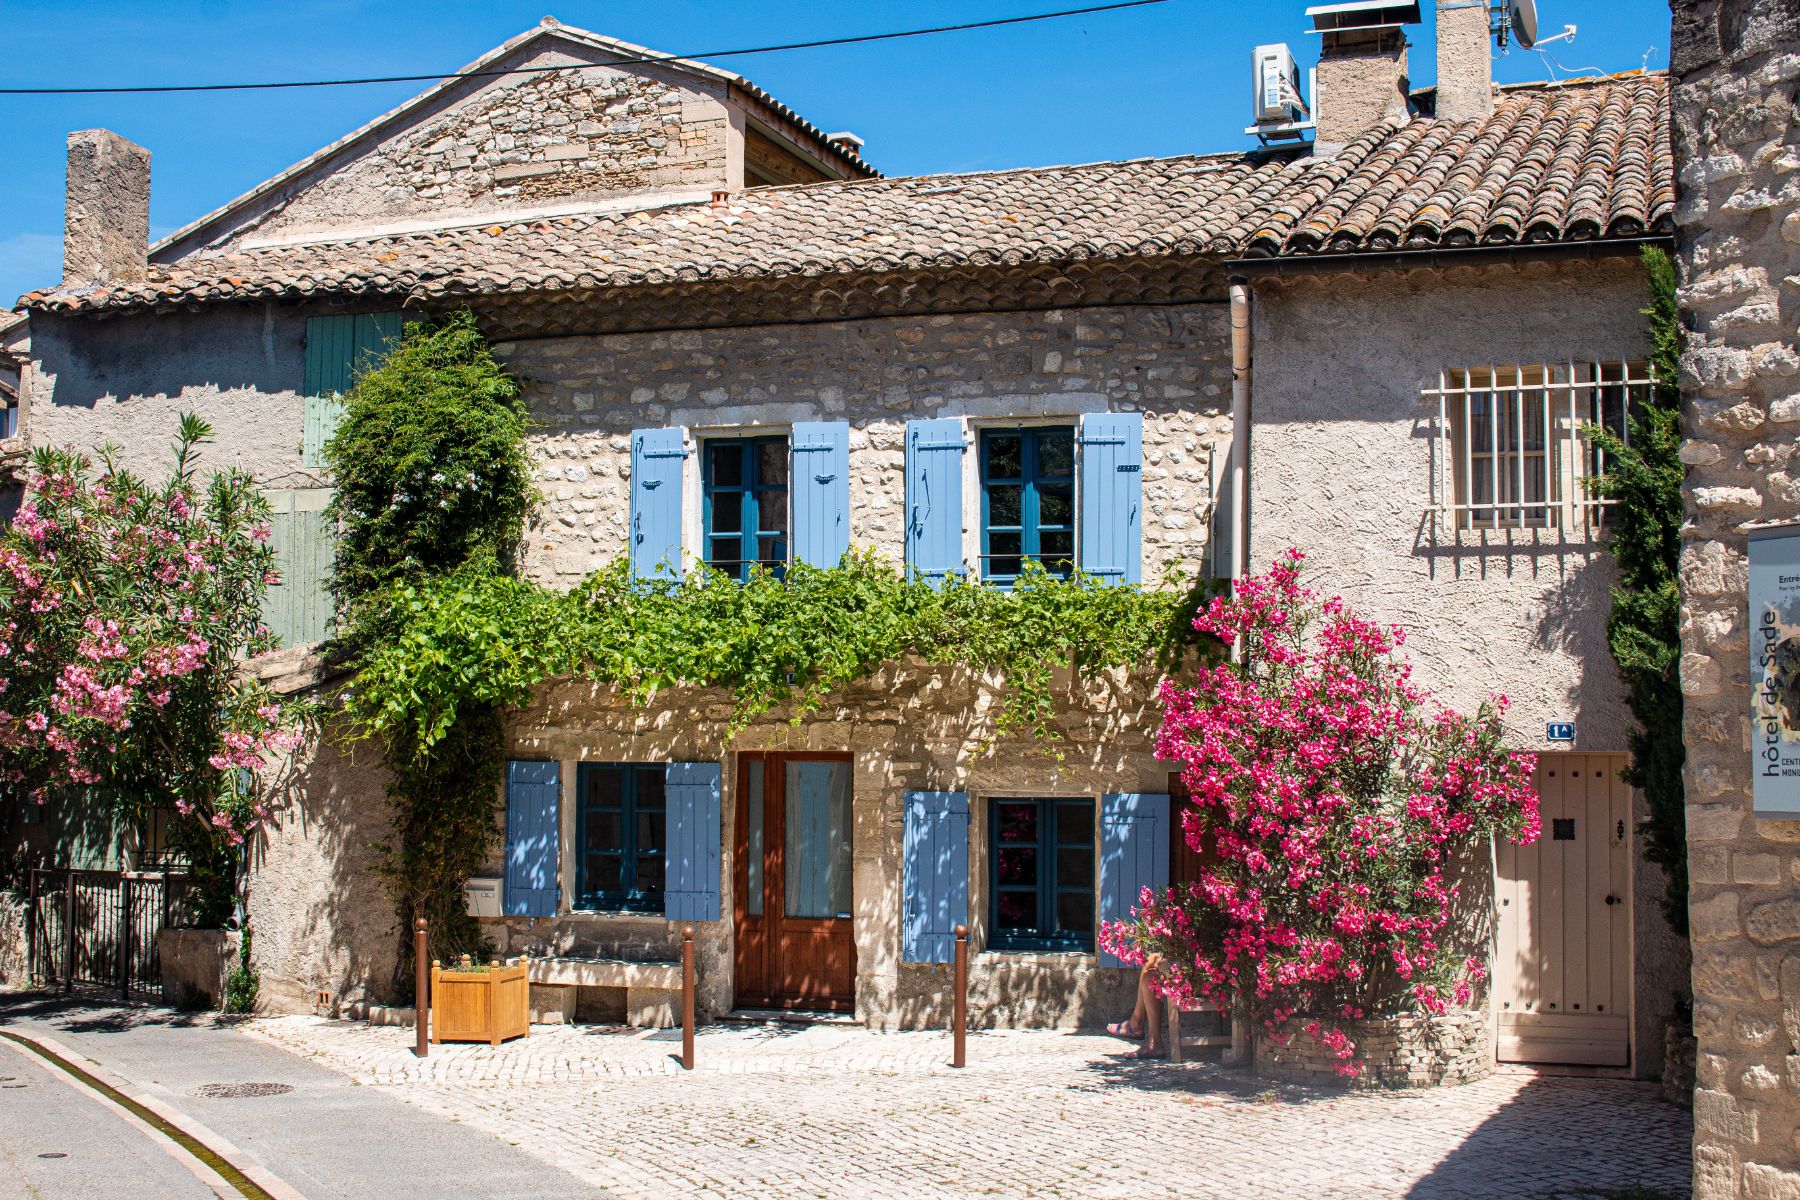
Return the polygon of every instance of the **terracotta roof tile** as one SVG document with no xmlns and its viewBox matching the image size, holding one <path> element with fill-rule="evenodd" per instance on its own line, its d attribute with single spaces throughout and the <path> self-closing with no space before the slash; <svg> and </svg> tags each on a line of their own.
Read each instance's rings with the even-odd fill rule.
<svg viewBox="0 0 1800 1200">
<path fill-rule="evenodd" d="M 829 182 L 754 191 L 734 197 L 726 209 L 691 204 L 620 213 L 588 214 L 203 255 L 153 265 L 145 282 L 34 291 L 19 302 L 27 310 L 74 311 L 332 295 L 451 300 L 482 295 L 777 277 L 807 277 L 1168 255 L 1289 256 L 1631 236 L 1670 230 L 1674 197 L 1666 76 L 1636 74 L 1589 83 L 1509 89 L 1484 120 L 1461 123 L 1425 119 L 1374 129 L 1330 157 L 1283 160 L 1237 153 L 955 175 Z"/>
</svg>

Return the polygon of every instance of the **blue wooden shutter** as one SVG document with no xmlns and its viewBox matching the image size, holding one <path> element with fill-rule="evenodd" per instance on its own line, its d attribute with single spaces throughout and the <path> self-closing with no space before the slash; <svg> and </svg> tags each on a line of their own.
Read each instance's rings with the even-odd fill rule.
<svg viewBox="0 0 1800 1200">
<path fill-rule="evenodd" d="M 1159 893 L 1168 887 L 1170 819 L 1170 795 L 1150 793 L 1104 794 L 1100 810 L 1100 921 L 1107 922 L 1129 919 L 1140 903 L 1141 891 L 1147 887 Z M 1127 964 L 1101 949 L 1100 960 L 1102 966 L 1121 967 Z"/>
<path fill-rule="evenodd" d="M 681 921 L 715 921 L 720 919 L 721 837 L 721 767 L 717 762 L 675 762 L 667 765 L 665 789 L 667 843 L 664 891 L 665 918 Z"/>
<path fill-rule="evenodd" d="M 946 963 L 954 960 L 954 926 L 969 923 L 969 802 L 967 792 L 911 791 L 905 797 L 903 864 L 903 962 Z"/>
<path fill-rule="evenodd" d="M 556 916 L 559 899 L 558 868 L 560 837 L 560 768 L 557 762 L 512 760 L 507 763 L 504 913 L 509 916 Z"/>
<path fill-rule="evenodd" d="M 909 576 L 921 577 L 935 583 L 964 572 L 962 507 L 964 438 L 961 420 L 948 418 L 908 421 L 905 446 L 905 500 L 906 510 L 905 559 Z"/>
<path fill-rule="evenodd" d="M 261 618 L 286 646 L 303 646 L 321 641 L 330 635 L 335 610 L 329 584 L 335 553 L 335 528 L 325 512 L 333 493 L 331 489 L 272 489 L 264 492 L 271 506 L 270 541 L 280 582 L 266 589 Z"/>
<path fill-rule="evenodd" d="M 677 427 L 637 430 L 632 434 L 632 471 L 630 501 L 630 563 L 634 578 L 680 579 L 683 575 L 682 540 L 683 512 L 682 499 L 684 464 L 687 454 L 684 429 Z"/>
<path fill-rule="evenodd" d="M 383 361 L 403 331 L 403 318 L 400 312 L 309 317 L 306 329 L 302 466 L 323 466 L 322 450 L 344 414 L 343 397 L 362 373 Z"/>
<path fill-rule="evenodd" d="M 1142 415 L 1134 413 L 1088 414 L 1082 421 L 1080 481 L 1080 570 L 1106 583 L 1140 584 L 1142 580 Z"/>
<path fill-rule="evenodd" d="M 794 558 L 817 567 L 836 567 L 849 548 L 849 426 L 847 422 L 797 422 L 793 428 L 791 486 Z"/>
</svg>

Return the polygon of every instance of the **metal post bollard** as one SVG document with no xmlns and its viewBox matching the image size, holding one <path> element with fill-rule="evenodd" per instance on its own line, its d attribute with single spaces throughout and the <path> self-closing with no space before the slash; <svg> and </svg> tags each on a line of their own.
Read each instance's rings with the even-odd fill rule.
<svg viewBox="0 0 1800 1200">
<path fill-rule="evenodd" d="M 415 923 L 415 1022 L 416 1036 L 415 1053 L 418 1058 L 427 1057 L 429 1049 L 430 998 L 429 993 L 429 966 L 427 956 L 427 921 L 423 918 L 418 918 Z"/>
<path fill-rule="evenodd" d="M 681 1064 L 684 1070 L 693 1071 L 695 1062 L 695 1015 L 696 1011 L 695 990 L 694 926 L 690 924 L 683 928 L 682 972 L 683 1000 L 682 1024 L 683 1028 Z"/>
<path fill-rule="evenodd" d="M 955 941 L 954 966 L 953 1068 L 962 1068 L 966 1066 L 967 989 L 968 980 L 967 941 L 968 930 L 966 925 L 958 924 L 954 930 Z"/>
</svg>

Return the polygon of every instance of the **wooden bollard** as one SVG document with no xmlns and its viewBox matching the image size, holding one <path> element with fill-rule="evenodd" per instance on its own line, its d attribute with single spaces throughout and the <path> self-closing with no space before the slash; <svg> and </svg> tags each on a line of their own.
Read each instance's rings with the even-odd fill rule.
<svg viewBox="0 0 1800 1200">
<path fill-rule="evenodd" d="M 968 979 L 967 940 L 968 930 L 966 925 L 958 924 L 954 930 L 955 941 L 954 966 L 953 1068 L 964 1068 L 966 1064 L 967 991 Z"/>
<path fill-rule="evenodd" d="M 695 1022 L 696 1018 L 694 925 L 690 924 L 683 928 L 682 973 L 682 1052 L 681 1064 L 684 1070 L 693 1070 L 695 1063 Z"/>
<path fill-rule="evenodd" d="M 430 1018 L 429 969 L 427 954 L 427 920 L 421 917 L 415 921 L 415 1025 L 416 1034 L 415 1053 L 418 1058 L 427 1057 L 429 1049 L 429 1022 Z"/>
</svg>

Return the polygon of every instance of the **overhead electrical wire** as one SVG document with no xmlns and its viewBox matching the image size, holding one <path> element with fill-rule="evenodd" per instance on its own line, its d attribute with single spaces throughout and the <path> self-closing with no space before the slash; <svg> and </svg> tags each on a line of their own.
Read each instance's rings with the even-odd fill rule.
<svg viewBox="0 0 1800 1200">
<path fill-rule="evenodd" d="M 720 58 L 883 41 L 1020 24 L 1164 4 L 1171 0 L 1120 0 L 1116 2 L 1071 9 L 934 27 L 746 48 L 725 49 L 682 54 L 657 54 L 613 60 L 604 64 L 565 64 L 464 72 L 416 74 L 340 79 L 269 82 L 83 87 L 0 88 L 0 95 L 99 95 L 235 91 L 352 86 L 391 83 L 454 80 L 578 70 L 595 65 L 623 65 Z"/>
</svg>

